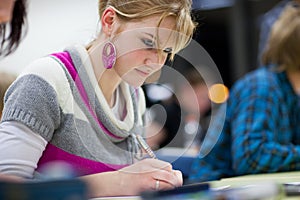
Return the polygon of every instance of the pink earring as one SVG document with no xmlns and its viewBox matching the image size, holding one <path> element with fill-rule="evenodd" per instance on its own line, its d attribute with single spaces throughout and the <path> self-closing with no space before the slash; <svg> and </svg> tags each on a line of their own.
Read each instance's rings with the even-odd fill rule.
<svg viewBox="0 0 300 200">
<path fill-rule="evenodd" d="M 102 54 L 102 58 L 103 64 L 106 69 L 111 69 L 114 65 L 116 61 L 116 49 L 113 43 L 109 41 L 107 42 L 106 43 L 103 48 Z"/>
</svg>

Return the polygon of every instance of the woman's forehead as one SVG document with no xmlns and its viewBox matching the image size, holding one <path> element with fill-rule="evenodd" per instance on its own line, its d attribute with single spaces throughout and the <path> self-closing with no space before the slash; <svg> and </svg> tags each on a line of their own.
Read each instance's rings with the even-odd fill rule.
<svg viewBox="0 0 300 200">
<path fill-rule="evenodd" d="M 175 25 L 175 20 L 171 21 L 172 20 L 165 21 L 167 20 L 163 20 L 160 24 L 158 24 L 158 20 L 152 20 L 148 18 L 147 21 L 139 21 L 129 22 L 125 24 L 123 24 L 122 31 L 120 34 L 137 35 L 143 35 L 158 42 L 159 43 L 164 43 L 167 41 L 165 40 L 171 41 L 175 39 L 175 35 L 178 34 L 174 29 Z"/>
<path fill-rule="evenodd" d="M 149 17 L 138 20 L 131 20 L 127 22 L 121 21 L 120 23 L 122 27 L 122 30 L 127 31 L 127 30 L 136 29 L 146 29 L 151 32 L 152 31 L 153 33 L 157 31 L 158 27 L 160 29 L 169 29 L 173 30 L 176 25 L 176 22 L 174 17 L 168 16 L 162 19 L 161 20 L 161 16 L 156 16 L 158 15 L 150 17 Z"/>
</svg>

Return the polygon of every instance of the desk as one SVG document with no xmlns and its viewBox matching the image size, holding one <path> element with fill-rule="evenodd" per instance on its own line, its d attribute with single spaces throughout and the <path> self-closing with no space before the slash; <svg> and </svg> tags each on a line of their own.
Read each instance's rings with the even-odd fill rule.
<svg viewBox="0 0 300 200">
<path fill-rule="evenodd" d="M 255 182 L 270 181 L 278 183 L 298 182 L 300 182 L 300 171 L 296 171 L 298 172 L 290 172 L 276 173 L 264 174 L 248 175 L 222 179 L 219 181 L 211 181 L 212 187 L 219 187 L 227 185 L 231 185 L 233 187 L 238 186 L 242 186 L 248 184 L 254 183 Z"/>
<path fill-rule="evenodd" d="M 217 181 L 213 181 L 209 182 L 212 188 L 217 188 L 229 186 L 232 187 L 239 187 L 253 184 L 257 183 L 268 182 L 274 182 L 280 184 L 292 182 L 300 182 L 300 171 L 296 171 L 298 172 L 290 172 L 276 173 L 266 174 L 248 175 L 230 178 L 220 179 L 222 180 Z M 141 200 L 138 196 L 134 196 L 132 197 L 112 197 L 96 198 L 90 200 Z M 300 195 L 296 197 L 283 197 L 279 199 L 292 200 L 300 199 Z"/>
<path fill-rule="evenodd" d="M 130 196 L 126 197 L 108 197 L 94 198 L 88 200 L 141 200 L 141 198 L 137 196 Z"/>
<path fill-rule="evenodd" d="M 288 172 L 276 173 L 264 174 L 248 175 L 222 179 L 218 181 L 214 181 L 210 182 L 212 188 L 217 188 L 230 186 L 231 187 L 239 187 L 247 185 L 256 184 L 254 183 L 272 182 L 280 184 L 294 182 L 300 182 L 300 171 L 296 171 L 298 172 Z M 280 199 L 292 200 L 296 199 L 300 199 L 300 195 L 296 197 L 284 197 Z"/>
</svg>

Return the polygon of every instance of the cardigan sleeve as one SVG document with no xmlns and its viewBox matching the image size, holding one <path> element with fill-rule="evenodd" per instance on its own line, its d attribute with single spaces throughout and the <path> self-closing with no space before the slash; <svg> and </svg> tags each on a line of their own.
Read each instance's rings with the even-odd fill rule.
<svg viewBox="0 0 300 200">
<path fill-rule="evenodd" d="M 61 119 L 61 110 L 59 100 L 64 92 L 64 79 L 60 78 L 64 76 L 64 72 L 57 69 L 61 68 L 52 58 L 43 58 L 36 61 L 28 67 L 26 69 L 16 80 L 7 91 L 5 98 L 5 103 L 3 112 L 2 121 L 16 121 L 25 125 L 35 132 L 41 135 L 45 140 L 50 141 L 53 135 L 55 129 L 59 127 Z"/>
</svg>

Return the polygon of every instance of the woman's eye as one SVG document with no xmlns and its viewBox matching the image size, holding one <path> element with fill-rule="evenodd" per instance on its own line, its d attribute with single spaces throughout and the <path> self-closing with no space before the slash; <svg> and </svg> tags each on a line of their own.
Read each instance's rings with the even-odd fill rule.
<svg viewBox="0 0 300 200">
<path fill-rule="evenodd" d="M 169 53 L 167 54 L 172 53 L 172 48 L 166 48 L 162 51 L 165 53 Z"/>
<path fill-rule="evenodd" d="M 150 48 L 154 48 L 154 44 L 155 45 L 153 40 L 145 39 L 143 39 L 143 43 L 148 47 Z"/>
</svg>

